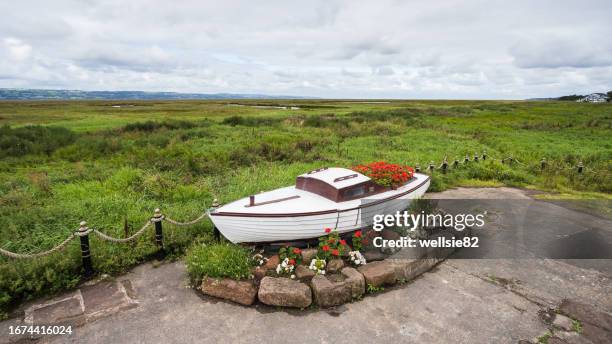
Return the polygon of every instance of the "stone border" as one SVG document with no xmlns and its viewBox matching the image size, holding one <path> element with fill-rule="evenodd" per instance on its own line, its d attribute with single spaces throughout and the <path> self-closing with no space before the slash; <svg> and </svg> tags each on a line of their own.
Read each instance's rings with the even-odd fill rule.
<svg viewBox="0 0 612 344">
<path fill-rule="evenodd" d="M 274 277 L 265 274 L 268 269 L 273 271 L 278 261 L 277 256 L 273 256 L 264 267 L 254 269 L 254 279 L 242 281 L 237 281 L 227 278 L 217 279 L 205 278 L 199 288 L 204 294 L 232 301 L 247 306 L 253 305 L 257 300 L 266 305 L 281 307 L 291 307 L 303 309 L 315 305 L 324 308 L 336 306 L 361 299 L 365 294 L 382 291 L 383 287 L 404 284 L 413 280 L 428 271 L 454 253 L 457 249 L 441 248 L 429 248 L 417 251 L 418 258 L 413 259 L 390 256 L 383 259 L 371 262 L 356 268 L 345 266 L 343 261 L 327 264 L 335 266 L 334 272 L 323 275 L 316 275 L 308 270 L 302 274 L 298 273 L 296 280 L 283 277 Z M 303 249 L 303 263 L 307 265 L 316 253 L 316 249 Z"/>
</svg>

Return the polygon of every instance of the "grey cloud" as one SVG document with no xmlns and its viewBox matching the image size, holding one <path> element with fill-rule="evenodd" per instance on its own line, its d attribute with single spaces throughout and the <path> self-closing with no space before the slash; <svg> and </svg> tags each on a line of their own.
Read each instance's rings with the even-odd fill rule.
<svg viewBox="0 0 612 344">
<path fill-rule="evenodd" d="M 565 38 L 567 39 L 553 38 L 531 39 L 520 42 L 510 48 L 510 54 L 514 58 L 514 62 L 518 67 L 525 68 L 558 68 L 563 67 L 586 68 L 601 66 L 608 66 L 612 65 L 612 45 L 609 40 L 603 39 L 600 40 L 594 39 L 590 41 L 585 38 L 577 37 Z"/>
<path fill-rule="evenodd" d="M 359 2 L 344 0 L 318 0 L 306 2 L 267 1 L 255 3 L 246 1 L 186 1 L 179 5 L 162 0 L 54 1 L 21 0 L 0 2 L 0 13 L 11 13 L 0 21 L 0 87 L 50 87 L 92 89 L 129 89 L 195 92 L 239 92 L 307 95 L 328 97 L 473 98 L 523 98 L 585 92 L 612 85 L 612 47 L 607 38 L 612 36 L 609 14 L 612 10 L 611 1 L 571 2 L 518 0 L 491 4 L 480 0 L 423 2 L 384 0 L 373 2 Z"/>
</svg>

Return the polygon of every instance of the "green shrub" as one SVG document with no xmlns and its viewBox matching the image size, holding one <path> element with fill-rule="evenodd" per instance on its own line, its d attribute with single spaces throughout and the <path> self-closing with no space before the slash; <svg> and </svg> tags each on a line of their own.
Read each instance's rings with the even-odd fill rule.
<svg viewBox="0 0 612 344">
<path fill-rule="evenodd" d="M 250 276 L 252 263 L 247 249 L 233 244 L 215 244 L 207 245 L 197 244 L 188 251 L 186 258 L 188 272 L 192 282 L 199 283 L 204 277 L 242 279 L 246 279 Z"/>
<path fill-rule="evenodd" d="M 38 126 L 29 126 L 14 128 L 7 126 L 0 127 L 0 158 L 6 156 L 23 156 L 29 154 L 50 154 L 57 149 L 67 145 L 75 141 L 77 135 L 68 129 L 61 127 L 51 127 L 36 125 Z"/>
<path fill-rule="evenodd" d="M 173 121 L 165 121 L 161 122 L 149 121 L 132 123 L 125 125 L 121 130 L 127 132 L 135 131 L 139 131 L 150 132 L 164 128 L 169 130 L 184 129 L 189 129 L 197 126 L 194 122 L 184 121 L 175 120 Z"/>
</svg>

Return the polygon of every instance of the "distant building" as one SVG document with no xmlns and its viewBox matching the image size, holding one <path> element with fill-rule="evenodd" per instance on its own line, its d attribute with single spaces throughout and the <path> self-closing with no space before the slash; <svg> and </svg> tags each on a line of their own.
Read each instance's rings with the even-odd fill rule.
<svg viewBox="0 0 612 344">
<path fill-rule="evenodd" d="M 608 101 L 608 97 L 606 94 L 602 93 L 593 93 L 577 100 L 577 102 L 582 102 L 599 103 L 603 103 Z"/>
</svg>

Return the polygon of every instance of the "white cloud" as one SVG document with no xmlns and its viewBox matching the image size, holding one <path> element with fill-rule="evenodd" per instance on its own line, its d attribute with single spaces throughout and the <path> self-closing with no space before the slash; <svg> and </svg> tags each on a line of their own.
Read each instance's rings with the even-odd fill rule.
<svg viewBox="0 0 612 344">
<path fill-rule="evenodd" d="M 3 39 L 4 46 L 8 53 L 8 57 L 19 62 L 25 60 L 29 58 L 32 50 L 32 47 L 18 39 L 10 37 Z"/>
<path fill-rule="evenodd" d="M 99 90 L 134 89 L 156 91 L 269 93 L 328 97 L 463 98 L 523 98 L 612 89 L 612 46 L 607 38 L 612 36 L 609 14 L 612 10 L 611 1 L 513 1 L 451 0 L 430 2 L 385 0 L 368 2 L 322 0 L 309 2 L 189 1 L 179 5 L 159 0 L 58 1 L 52 2 L 24 0 L 0 3 L 0 13 L 12 13 L 0 22 L 0 87 L 61 88 Z"/>
</svg>

